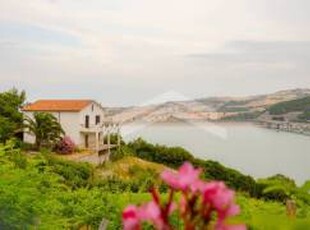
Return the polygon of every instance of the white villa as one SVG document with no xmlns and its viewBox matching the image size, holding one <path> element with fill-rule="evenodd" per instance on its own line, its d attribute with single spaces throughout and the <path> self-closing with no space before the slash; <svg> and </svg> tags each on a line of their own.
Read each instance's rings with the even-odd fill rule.
<svg viewBox="0 0 310 230">
<path fill-rule="evenodd" d="M 34 112 L 47 112 L 53 114 L 61 125 L 65 132 L 65 135 L 70 137 L 80 148 L 93 150 L 99 152 L 103 150 L 107 150 L 109 151 L 112 146 L 110 142 L 110 137 L 111 133 L 116 133 L 118 136 L 118 146 L 120 143 L 119 130 L 120 128 L 118 124 L 107 121 L 103 107 L 100 104 L 93 100 L 39 100 L 27 105 L 22 110 L 25 115 L 33 119 Z M 30 143 L 35 143 L 35 137 L 29 133 L 24 132 L 24 141 Z"/>
</svg>

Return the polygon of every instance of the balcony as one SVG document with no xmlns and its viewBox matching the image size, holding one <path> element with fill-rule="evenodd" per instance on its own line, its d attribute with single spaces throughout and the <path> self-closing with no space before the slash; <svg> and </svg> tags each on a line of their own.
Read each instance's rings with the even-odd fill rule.
<svg viewBox="0 0 310 230">
<path fill-rule="evenodd" d="M 80 124 L 80 132 L 89 133 L 94 133 L 103 131 L 104 126 L 101 124 L 95 125 L 91 125 L 85 126 L 85 124 Z"/>
</svg>

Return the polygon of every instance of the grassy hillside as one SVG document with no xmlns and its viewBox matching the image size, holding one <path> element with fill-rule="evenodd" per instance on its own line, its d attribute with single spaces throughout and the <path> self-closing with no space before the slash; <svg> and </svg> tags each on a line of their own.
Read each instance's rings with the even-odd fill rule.
<svg viewBox="0 0 310 230">
<path fill-rule="evenodd" d="M 121 229 L 121 213 L 124 207 L 130 204 L 138 204 L 145 201 L 150 200 L 150 196 L 146 191 L 152 185 L 160 186 L 159 173 L 168 167 L 161 164 L 150 162 L 129 156 L 122 157 L 102 167 L 96 169 L 85 163 L 79 163 L 56 158 L 48 154 L 39 154 L 32 156 L 23 153 L 12 145 L 7 146 L 0 146 L 0 229 L 51 229 L 55 230 L 62 229 L 98 229 L 98 226 L 103 218 L 109 221 L 108 230 L 114 230 Z M 281 202 L 261 200 L 248 197 L 245 193 L 239 192 L 237 201 L 241 206 L 242 212 L 239 219 L 253 229 L 299 229 L 307 229 L 303 226 L 309 226 L 310 210 L 309 206 L 298 204 L 298 214 L 295 220 L 288 219 L 285 214 L 285 207 Z M 196 164 L 206 164 L 205 167 L 214 168 L 208 172 L 210 177 L 216 177 L 220 175 L 224 178 L 229 175 L 231 182 L 239 180 L 238 172 L 233 170 L 225 171 L 218 163 L 206 162 L 196 162 Z M 179 230 L 182 223 L 177 219 L 173 220 Z M 165 189 L 161 189 L 161 196 L 166 197 Z M 168 150 L 162 149 L 162 154 Z"/>
<path fill-rule="evenodd" d="M 169 167 L 164 166 L 164 165 L 146 161 L 139 158 L 128 156 L 114 162 L 109 162 L 104 165 L 105 166 L 100 167 L 96 170 L 97 174 L 103 178 L 116 177 L 120 179 L 128 180 L 137 178 L 139 176 L 143 173 L 147 172 L 151 172 L 155 175 L 159 175 L 162 171 L 168 168 Z"/>
<path fill-rule="evenodd" d="M 305 113 L 309 111 L 310 109 L 310 96 L 304 98 L 288 101 L 279 103 L 272 106 L 268 109 L 271 115 L 278 115 L 285 114 L 290 112 L 294 112 L 299 111 Z"/>
</svg>

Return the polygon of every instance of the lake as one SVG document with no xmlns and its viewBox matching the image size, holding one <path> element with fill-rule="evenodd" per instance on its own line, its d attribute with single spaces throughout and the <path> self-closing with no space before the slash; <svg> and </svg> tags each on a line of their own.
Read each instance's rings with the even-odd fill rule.
<svg viewBox="0 0 310 230">
<path fill-rule="evenodd" d="M 141 137 L 152 143 L 156 143 L 171 146 L 181 146 L 188 150 L 195 156 L 204 159 L 211 159 L 250 175 L 256 178 L 267 177 L 279 173 L 291 177 L 299 184 L 310 178 L 310 137 L 292 133 L 280 132 L 274 130 L 262 128 L 249 123 L 206 123 L 174 124 L 157 124 L 149 126 L 145 125 L 139 125 L 123 126 L 123 132 L 125 140 L 132 140 L 136 138 Z"/>
</svg>

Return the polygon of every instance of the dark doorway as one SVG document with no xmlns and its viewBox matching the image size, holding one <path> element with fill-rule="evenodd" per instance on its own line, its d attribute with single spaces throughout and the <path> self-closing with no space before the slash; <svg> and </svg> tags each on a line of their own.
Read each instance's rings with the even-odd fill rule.
<svg viewBox="0 0 310 230">
<path fill-rule="evenodd" d="M 100 122 L 100 115 L 96 115 L 95 119 L 95 123 L 97 126 Z"/>
<path fill-rule="evenodd" d="M 89 128 L 89 115 L 86 115 L 85 118 L 85 128 Z"/>
<path fill-rule="evenodd" d="M 88 148 L 89 146 L 89 137 L 86 133 L 85 138 L 85 148 Z"/>
</svg>

